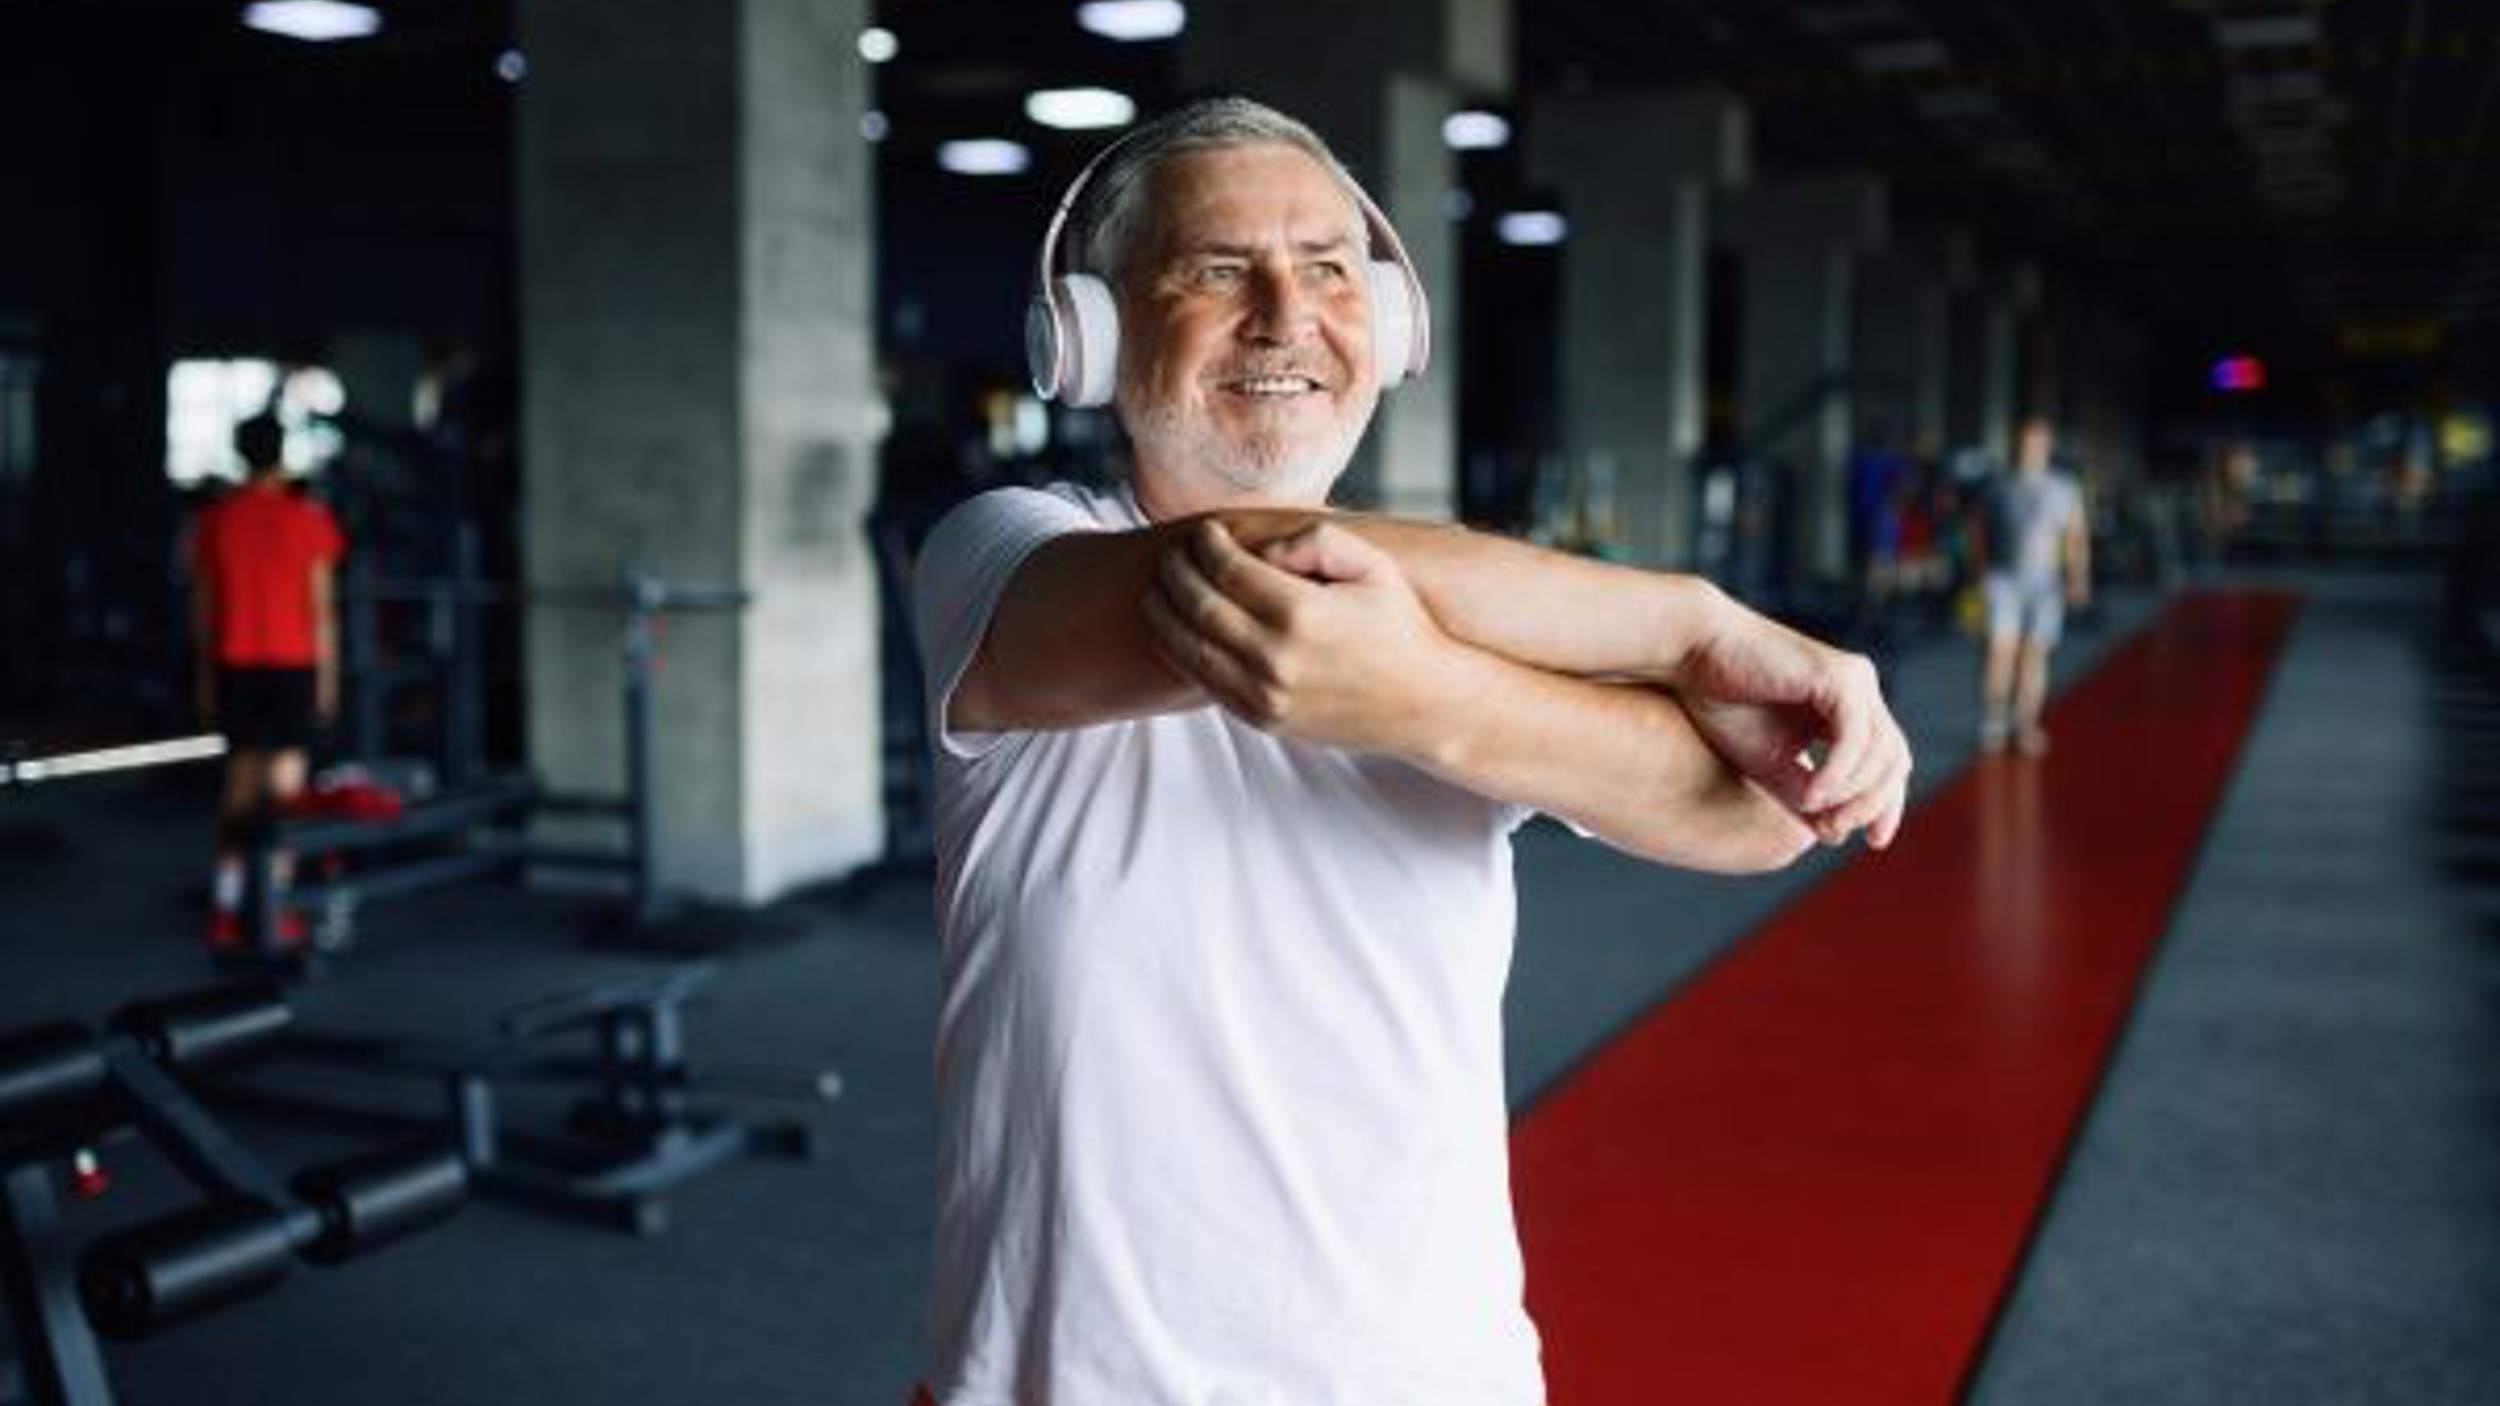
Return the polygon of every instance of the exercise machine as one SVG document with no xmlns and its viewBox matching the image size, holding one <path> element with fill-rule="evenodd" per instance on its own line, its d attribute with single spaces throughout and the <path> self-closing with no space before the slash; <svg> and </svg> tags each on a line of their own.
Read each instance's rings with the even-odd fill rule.
<svg viewBox="0 0 2500 1406">
<path fill-rule="evenodd" d="M 284 997 L 267 986 L 221 987 L 124 1008 L 100 1034 L 74 1022 L 46 1025 L 0 1037 L 0 1281 L 4 1279 L 17 1362 L 0 1361 L 0 1399 L 35 1406 L 109 1406 L 113 1399 L 97 1336 L 131 1340 L 235 1305 L 278 1287 L 298 1262 L 332 1267 L 442 1222 L 465 1201 L 469 1173 L 457 1149 L 431 1143 L 388 1146 L 306 1168 L 283 1180 L 196 1097 L 189 1084 L 213 1068 L 267 1049 L 285 1034 L 292 1016 Z M 112 1186 L 101 1149 L 136 1137 L 151 1143 L 197 1190 L 191 1205 L 74 1247 L 56 1187 L 64 1165 L 73 1196 L 100 1200 Z"/>
</svg>

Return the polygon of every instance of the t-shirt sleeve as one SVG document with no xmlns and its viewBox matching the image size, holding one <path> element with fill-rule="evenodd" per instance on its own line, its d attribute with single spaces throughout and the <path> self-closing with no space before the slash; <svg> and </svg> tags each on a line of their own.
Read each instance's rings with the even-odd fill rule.
<svg viewBox="0 0 2500 1406">
<path fill-rule="evenodd" d="M 1000 597 L 1022 563 L 1037 547 L 1065 533 L 1099 529 L 1098 522 L 1079 505 L 1053 494 L 1031 489 L 1000 489 L 971 498 L 943 517 L 926 540 L 913 575 L 913 619 L 926 682 L 927 727 L 940 752 L 965 760 L 976 759 L 1008 735 L 951 731 L 945 724 L 951 697 L 984 639 Z"/>
</svg>

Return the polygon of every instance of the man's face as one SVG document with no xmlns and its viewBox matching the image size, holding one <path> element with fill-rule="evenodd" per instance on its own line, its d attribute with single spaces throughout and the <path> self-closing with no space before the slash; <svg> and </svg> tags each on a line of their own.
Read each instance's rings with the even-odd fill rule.
<svg viewBox="0 0 2500 1406">
<path fill-rule="evenodd" d="M 1352 454 L 1379 396 L 1364 275 L 1368 256 L 1362 216 L 1322 164 L 1290 145 L 1262 145 L 1183 154 L 1158 168 L 1149 196 L 1154 206 L 1144 246 L 1122 280 L 1118 406 L 1136 451 L 1139 499 L 1166 516 L 1237 502 L 1320 503 Z"/>
<path fill-rule="evenodd" d="M 2047 422 L 2035 419 L 2025 421 L 2018 427 L 2016 450 L 2018 463 L 2027 467 L 2044 467 L 2049 464 L 2054 446 L 2054 431 Z"/>
</svg>

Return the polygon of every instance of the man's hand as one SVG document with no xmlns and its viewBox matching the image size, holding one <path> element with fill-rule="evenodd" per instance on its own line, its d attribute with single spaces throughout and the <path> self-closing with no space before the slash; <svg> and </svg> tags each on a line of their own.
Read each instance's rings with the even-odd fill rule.
<svg viewBox="0 0 2500 1406">
<path fill-rule="evenodd" d="M 1157 650 L 1167 663 L 1230 711 L 1263 730 L 1346 748 L 1411 755 L 1432 745 L 1428 718 L 1458 716 L 1465 705 L 1453 648 L 1389 555 L 1340 526 L 1316 523 L 1251 553 L 1212 518 L 1192 528 L 1185 542 L 1166 551 L 1142 603 Z"/>
<path fill-rule="evenodd" d="M 1882 698 L 1876 670 L 1865 657 L 1832 649 L 1730 602 L 1718 623 L 1694 644 L 1668 679 L 1703 737 L 1725 760 L 1807 821 L 1826 845 L 1839 845 L 1863 828 L 1872 847 L 1887 848 L 1901 824 L 1912 762 L 1906 739 Z"/>
</svg>

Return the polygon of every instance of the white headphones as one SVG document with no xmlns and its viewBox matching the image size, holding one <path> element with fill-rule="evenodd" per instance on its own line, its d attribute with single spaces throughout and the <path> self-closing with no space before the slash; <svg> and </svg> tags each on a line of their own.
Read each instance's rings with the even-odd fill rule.
<svg viewBox="0 0 2500 1406">
<path fill-rule="evenodd" d="M 1061 235 L 1070 215 L 1097 170 L 1122 147 L 1153 127 L 1134 129 L 1089 160 L 1063 195 L 1046 229 L 1037 260 L 1035 286 L 1025 317 L 1025 344 L 1029 369 L 1037 395 L 1079 408 L 1106 405 L 1114 399 L 1119 339 L 1117 304 L 1108 283 L 1095 274 L 1056 271 Z M 1423 373 L 1430 354 L 1430 306 L 1420 280 L 1396 232 L 1371 198 L 1356 185 L 1354 189 L 1373 248 L 1389 257 L 1367 259 L 1366 270 L 1375 358 L 1382 390 Z"/>
</svg>

